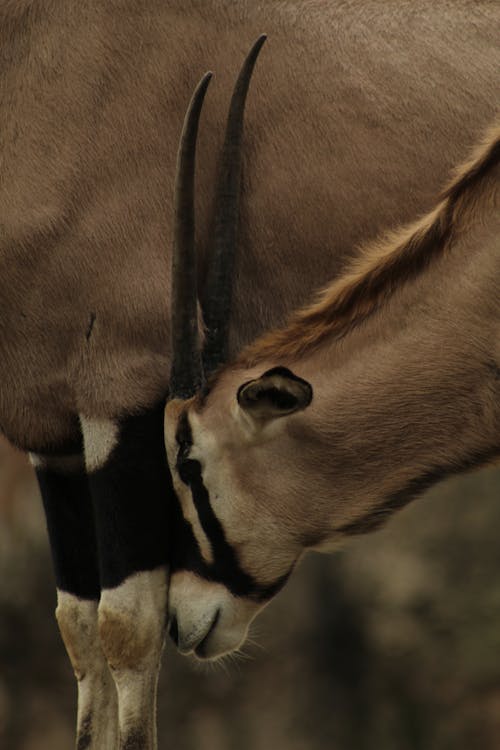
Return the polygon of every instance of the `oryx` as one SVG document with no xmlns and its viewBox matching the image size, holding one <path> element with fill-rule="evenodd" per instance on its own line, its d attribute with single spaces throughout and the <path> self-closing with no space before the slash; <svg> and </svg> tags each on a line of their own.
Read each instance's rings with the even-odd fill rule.
<svg viewBox="0 0 500 750">
<path fill-rule="evenodd" d="M 328 551 L 350 536 L 373 531 L 407 503 L 445 477 L 500 461 L 500 122 L 458 172 L 432 211 L 416 222 L 362 249 L 352 265 L 308 306 L 294 313 L 286 325 L 263 335 L 211 378 L 199 345 L 197 328 L 186 324 L 173 360 L 170 401 L 165 412 L 165 441 L 175 490 L 198 553 L 172 573 L 169 592 L 170 630 L 181 652 L 212 659 L 241 647 L 252 619 L 283 585 L 306 550 Z M 173 284 L 183 288 L 182 298 L 173 293 L 174 304 L 196 310 L 195 286 L 188 300 L 185 267 L 193 263 L 194 245 L 177 246 Z M 191 373 L 191 382 L 177 379 L 178 370 Z"/>
<path fill-rule="evenodd" d="M 33 455 L 46 511 L 58 586 L 58 619 L 79 683 L 79 746 L 152 748 L 154 741 L 154 691 L 164 629 L 170 527 L 174 528 L 176 566 L 190 571 L 197 560 L 194 514 L 191 527 L 169 517 L 172 492 L 163 441 L 163 415 L 171 362 L 169 300 L 175 158 L 183 117 L 194 85 L 208 67 L 217 72 L 201 123 L 197 176 L 198 287 L 204 290 L 212 244 L 216 177 L 230 92 L 249 43 L 265 29 L 274 39 L 256 71 L 244 142 L 240 226 L 228 347 L 231 356 L 260 332 L 278 323 L 314 289 L 335 275 L 359 241 L 426 208 L 444 176 L 493 113 L 497 81 L 497 8 L 489 2 L 447 4 L 356 2 L 339 4 L 300 0 L 284 3 L 225 2 L 221 0 L 108 0 L 7 0 L 0 4 L 0 428 L 11 442 Z M 222 579 L 246 574 L 235 549 L 224 547 L 214 564 Z"/>
</svg>

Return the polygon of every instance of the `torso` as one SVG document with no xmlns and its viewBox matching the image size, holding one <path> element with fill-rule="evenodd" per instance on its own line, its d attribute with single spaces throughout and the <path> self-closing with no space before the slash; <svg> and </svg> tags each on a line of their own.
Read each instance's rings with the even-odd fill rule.
<svg viewBox="0 0 500 750">
<path fill-rule="evenodd" d="M 37 15 L 22 15 L 22 1 L 6 23 L 0 17 L 0 38 L 7 62 L 0 75 L 0 130 L 3 134 L 0 155 L 0 428 L 23 449 L 42 451 L 74 437 L 78 413 L 107 418 L 154 403 L 167 388 L 169 367 L 169 276 L 172 197 L 177 140 L 190 93 L 202 73 L 209 68 L 216 72 L 202 117 L 198 158 L 198 234 L 202 256 L 207 250 L 216 164 L 230 90 L 249 46 L 263 30 L 270 36 L 252 81 L 247 110 L 240 252 L 235 290 L 231 346 L 233 352 L 302 301 L 317 287 L 335 275 L 358 243 L 429 208 L 437 191 L 495 113 L 498 63 L 497 40 L 500 14 L 494 3 L 398 3 L 365 2 L 340 5 L 311 2 L 249 4 L 196 2 L 138 3 L 70 3 L 57 0 Z"/>
</svg>

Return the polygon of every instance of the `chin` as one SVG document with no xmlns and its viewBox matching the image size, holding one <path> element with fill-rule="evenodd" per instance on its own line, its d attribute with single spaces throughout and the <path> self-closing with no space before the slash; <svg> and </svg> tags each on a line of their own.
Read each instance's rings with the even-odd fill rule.
<svg viewBox="0 0 500 750">
<path fill-rule="evenodd" d="M 194 654 L 197 659 L 201 661 L 215 661 L 235 652 L 242 647 L 246 639 L 248 632 L 248 627 L 241 629 L 232 629 L 225 631 L 216 627 L 213 631 L 209 633 L 195 649 Z"/>
<path fill-rule="evenodd" d="M 233 596 L 227 589 L 220 584 L 203 580 L 194 573 L 183 571 L 172 575 L 169 596 L 169 632 L 181 654 L 191 654 L 203 661 L 216 660 L 238 650 L 246 640 L 250 623 L 263 606 L 249 600 Z"/>
</svg>

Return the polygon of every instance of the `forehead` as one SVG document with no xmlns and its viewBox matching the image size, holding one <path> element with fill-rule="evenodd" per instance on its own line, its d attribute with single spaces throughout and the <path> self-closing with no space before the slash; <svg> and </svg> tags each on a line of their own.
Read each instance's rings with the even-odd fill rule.
<svg viewBox="0 0 500 750">
<path fill-rule="evenodd" d="M 232 404 L 236 405 L 236 397 L 231 388 L 223 387 L 214 387 L 220 384 L 216 381 L 210 389 L 205 389 L 189 400 L 172 403 L 172 409 L 166 406 L 170 412 L 168 429 L 172 432 L 177 444 L 202 446 L 206 448 L 214 447 L 218 444 L 225 443 L 228 435 L 234 433 L 233 414 Z"/>
<path fill-rule="evenodd" d="M 194 409 L 187 406 L 179 413 L 175 428 L 175 442 L 179 451 L 186 453 L 190 447 L 194 445 L 198 446 L 207 442 L 203 437 L 208 432 L 200 425 L 200 414 Z"/>
<path fill-rule="evenodd" d="M 188 417 L 188 413 L 196 398 L 192 398 L 187 400 L 179 399 L 173 399 L 167 402 L 164 415 L 164 431 L 167 442 L 177 441 L 177 438 L 188 439 L 190 427 L 190 422 Z"/>
</svg>

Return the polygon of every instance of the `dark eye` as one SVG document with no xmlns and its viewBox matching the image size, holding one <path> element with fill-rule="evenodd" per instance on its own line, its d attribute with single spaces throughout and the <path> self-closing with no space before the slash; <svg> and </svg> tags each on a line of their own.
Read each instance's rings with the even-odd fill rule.
<svg viewBox="0 0 500 750">
<path fill-rule="evenodd" d="M 189 454 L 191 447 L 191 443 L 182 441 L 179 443 L 179 447 L 176 460 L 176 464 L 177 468 L 178 468 L 187 462 Z"/>
<path fill-rule="evenodd" d="M 176 439 L 178 447 L 178 451 L 176 461 L 176 468 L 182 481 L 186 484 L 189 484 L 193 466 L 196 462 L 189 459 L 189 454 L 192 447 L 192 435 L 186 411 L 180 417 L 176 435 Z"/>
</svg>

